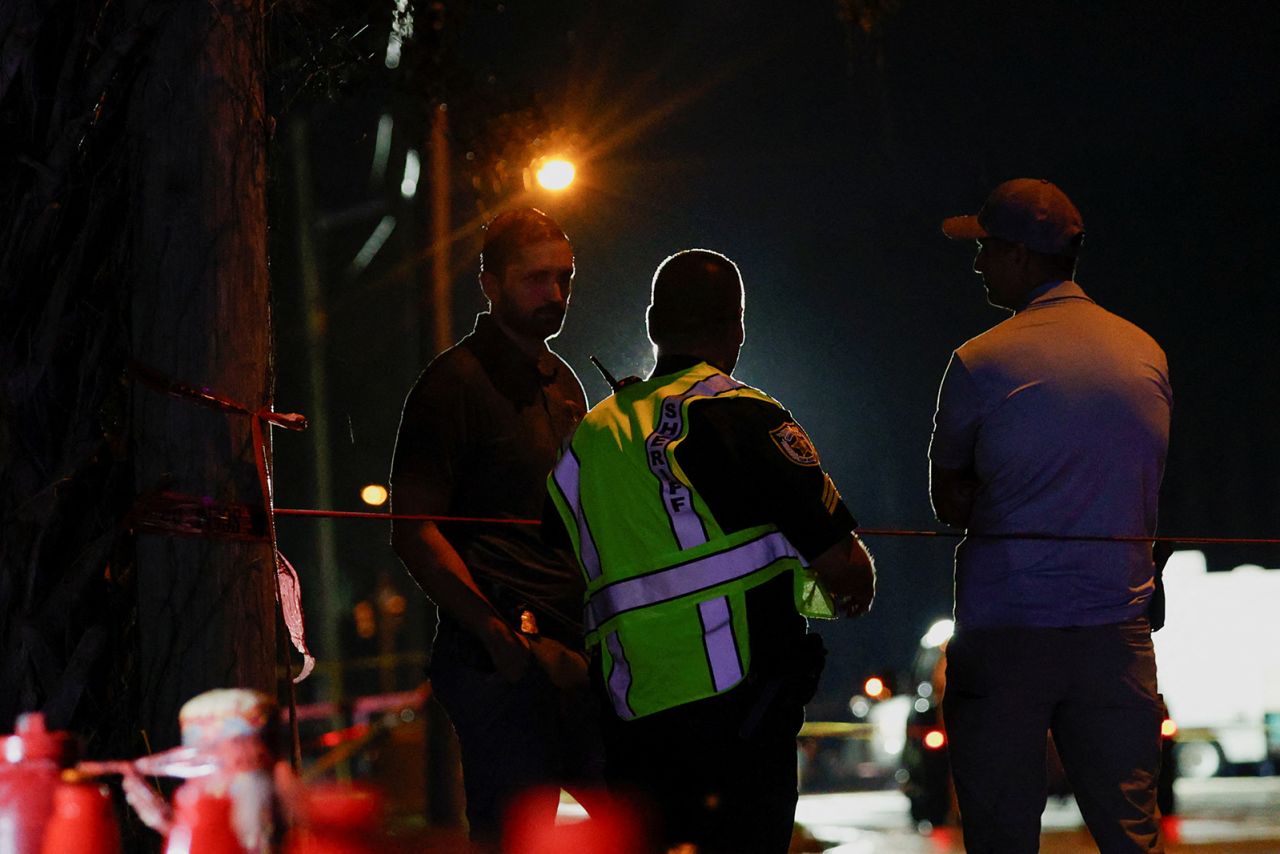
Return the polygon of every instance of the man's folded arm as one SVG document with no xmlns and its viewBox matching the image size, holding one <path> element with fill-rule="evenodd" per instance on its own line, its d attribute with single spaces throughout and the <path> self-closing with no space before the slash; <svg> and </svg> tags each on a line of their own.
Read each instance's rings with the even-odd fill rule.
<svg viewBox="0 0 1280 854">
<path fill-rule="evenodd" d="M 939 390 L 929 451 L 929 493 L 935 516 L 947 526 L 966 529 L 970 521 L 976 492 L 979 484 L 974 469 L 974 453 L 981 421 L 980 414 L 981 406 L 978 386 L 958 352 L 952 355 Z"/>
<path fill-rule="evenodd" d="M 464 561 L 432 521 L 393 520 L 392 547 L 418 585 L 449 618 L 484 645 L 500 674 L 514 681 L 519 679 L 529 662 L 528 644 L 523 637 L 511 629 L 480 590 Z M 413 515 L 441 515 L 445 510 L 422 479 L 401 475 L 393 482 L 392 499 L 393 513 Z"/>
<path fill-rule="evenodd" d="M 971 516 L 978 483 L 971 470 L 951 469 L 933 463 L 930 467 L 930 498 L 935 515 L 940 521 L 949 526 L 963 529 L 968 527 Z"/>
</svg>

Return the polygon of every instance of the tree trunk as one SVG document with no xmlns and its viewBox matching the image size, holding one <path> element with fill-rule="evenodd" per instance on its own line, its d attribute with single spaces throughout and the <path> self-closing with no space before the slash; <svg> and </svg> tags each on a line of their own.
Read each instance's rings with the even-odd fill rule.
<svg viewBox="0 0 1280 854">
<path fill-rule="evenodd" d="M 175 743 L 177 708 L 193 694 L 214 686 L 245 685 L 275 693 L 274 557 L 266 540 L 233 540 L 139 532 L 138 498 L 169 490 L 242 510 L 265 519 L 249 418 L 164 394 L 136 379 L 147 370 L 260 407 L 270 393 L 261 0 L 7 0 L 0 3 L 0 479 L 0 729 L 7 730 L 17 712 L 43 708 L 52 725 L 85 735 L 90 756 L 123 757 Z"/>
<path fill-rule="evenodd" d="M 156 34 L 132 104 L 130 151 L 139 181 L 133 207 L 132 356 L 144 369 L 240 402 L 254 409 L 268 404 L 271 395 L 265 168 L 267 135 L 263 87 L 262 0 L 203 0 L 175 3 Z M 177 742 L 177 708 L 194 694 L 213 687 L 251 687 L 275 695 L 274 553 L 268 541 L 140 533 L 137 539 L 140 726 L 150 732 L 154 748 Z M 133 452 L 138 493 L 177 492 L 217 506 L 263 507 L 251 417 L 218 410 L 135 383 L 133 398 Z"/>
</svg>

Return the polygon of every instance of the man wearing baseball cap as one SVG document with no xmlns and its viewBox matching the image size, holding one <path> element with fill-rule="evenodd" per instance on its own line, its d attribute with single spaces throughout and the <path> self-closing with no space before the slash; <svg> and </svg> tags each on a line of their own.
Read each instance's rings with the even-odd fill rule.
<svg viewBox="0 0 1280 854">
<path fill-rule="evenodd" d="M 983 278 L 989 302 L 1014 314 L 954 351 L 940 388 L 930 451 L 930 494 L 939 520 L 966 531 L 955 559 L 955 633 L 949 645 L 944 713 L 967 851 L 1036 852 L 1046 792 L 1046 732 L 1051 732 L 1088 827 L 1102 852 L 1162 852 L 1156 803 L 1162 716 L 1147 609 L 1155 586 L 1151 544 L 1123 540 L 1154 535 L 1158 493 L 1167 450 L 1172 396 L 1164 352 L 1144 331 L 1098 306 L 1073 279 L 1084 232 L 1080 211 L 1058 187 L 1044 179 L 1015 179 L 997 186 L 977 215 L 947 218 L 941 226 L 950 239 L 978 241 L 974 270 Z"/>
</svg>

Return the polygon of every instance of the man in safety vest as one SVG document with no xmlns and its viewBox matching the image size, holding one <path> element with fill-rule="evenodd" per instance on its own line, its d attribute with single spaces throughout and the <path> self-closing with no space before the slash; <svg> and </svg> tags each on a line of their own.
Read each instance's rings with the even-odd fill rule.
<svg viewBox="0 0 1280 854">
<path fill-rule="evenodd" d="M 548 481 L 549 490 L 587 581 L 584 621 L 595 680 L 613 714 L 605 713 L 607 777 L 613 789 L 638 792 L 653 810 L 653 830 L 661 847 L 693 842 L 701 852 L 787 851 L 797 796 L 795 738 L 826 656 L 818 636 L 806 633 L 805 616 L 859 616 L 871 607 L 875 578 L 871 557 L 852 531 L 855 524 L 808 436 L 779 402 L 731 377 L 744 338 L 742 281 L 736 264 L 719 253 L 692 249 L 667 258 L 654 275 L 647 325 L 658 359 L 651 379 L 624 384 L 587 414 Z"/>
</svg>

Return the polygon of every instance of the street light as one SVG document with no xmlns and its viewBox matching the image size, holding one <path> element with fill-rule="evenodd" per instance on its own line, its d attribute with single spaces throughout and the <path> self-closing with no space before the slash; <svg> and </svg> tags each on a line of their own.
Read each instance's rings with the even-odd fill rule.
<svg viewBox="0 0 1280 854">
<path fill-rule="evenodd" d="M 362 488 L 360 495 L 363 502 L 368 505 L 373 506 L 380 506 L 386 502 L 388 498 L 388 491 L 385 486 L 378 484 L 369 484 Z"/>
<path fill-rule="evenodd" d="M 536 181 L 542 188 L 553 191 L 559 191 L 568 187 L 574 180 L 576 173 L 576 169 L 573 163 L 562 158 L 552 157 L 541 160 L 536 169 Z"/>
</svg>

